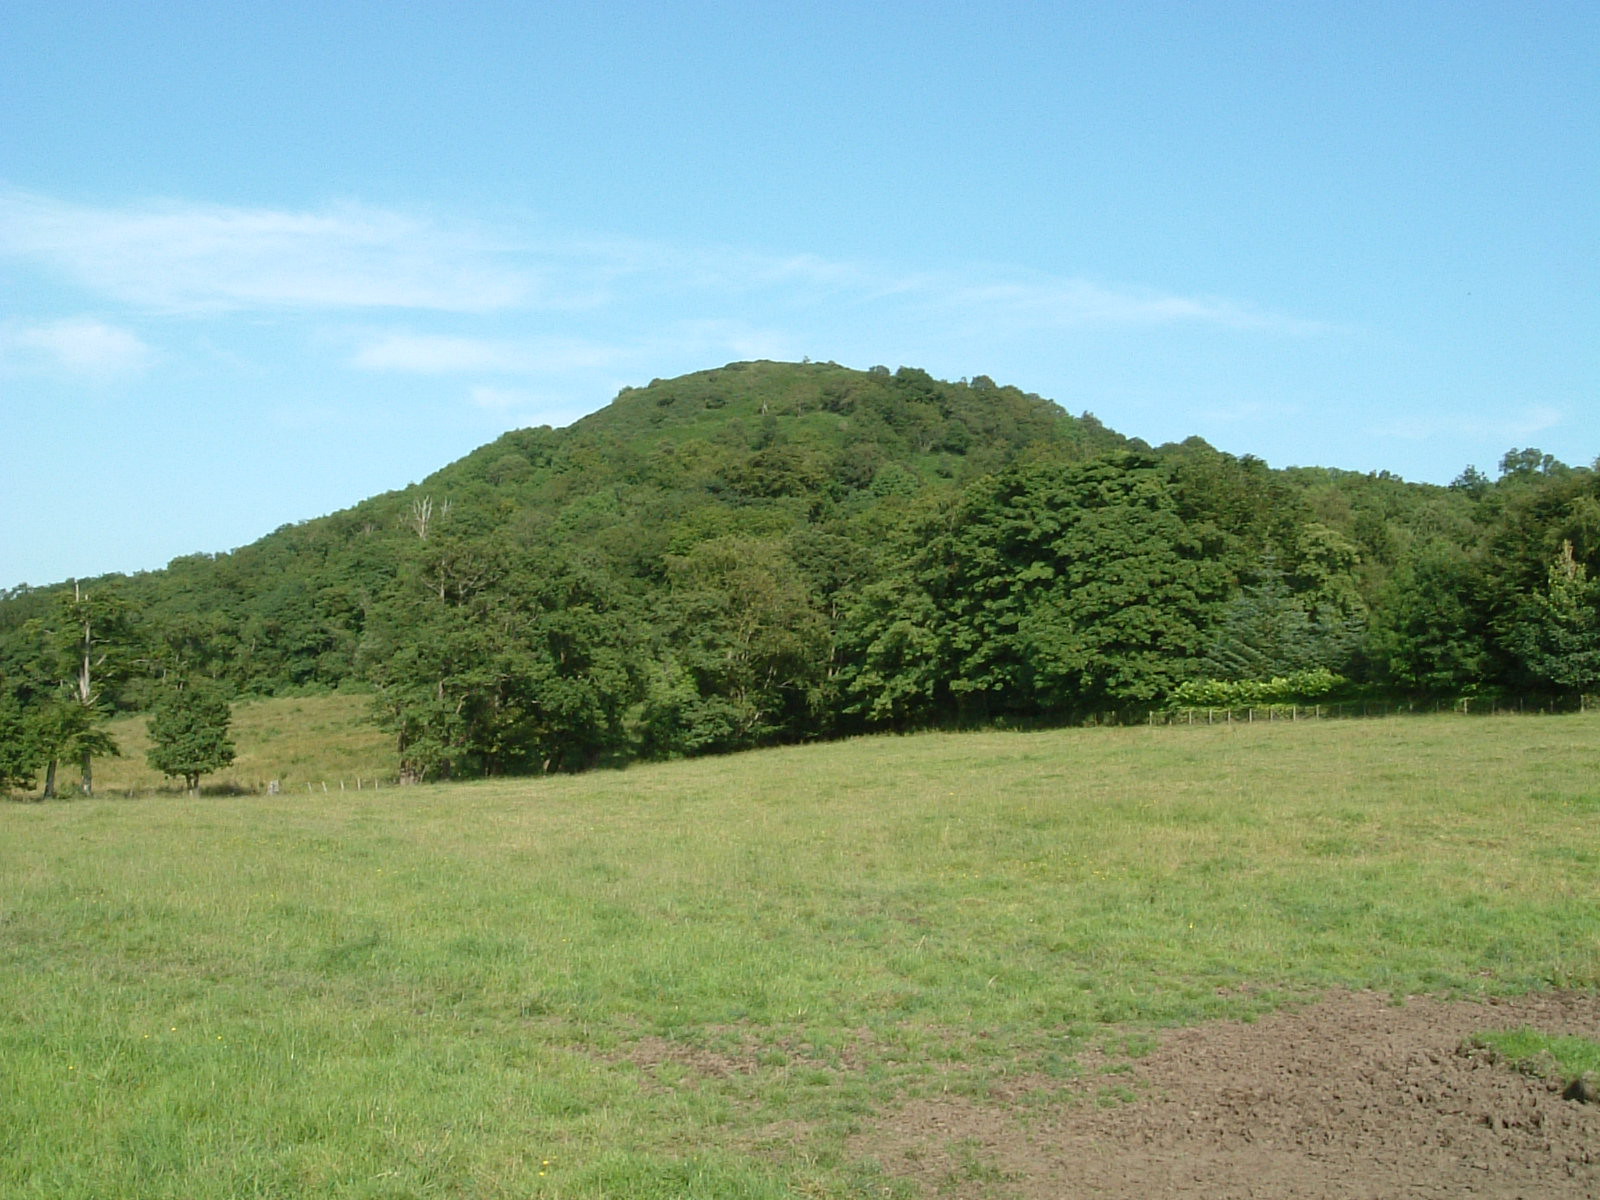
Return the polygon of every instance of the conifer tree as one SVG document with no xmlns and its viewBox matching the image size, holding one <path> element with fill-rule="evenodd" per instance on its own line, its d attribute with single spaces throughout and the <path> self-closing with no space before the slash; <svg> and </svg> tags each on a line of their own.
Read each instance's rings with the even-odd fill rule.
<svg viewBox="0 0 1600 1200">
<path fill-rule="evenodd" d="M 1534 681 L 1569 691 L 1588 692 L 1600 689 L 1600 583 L 1591 581 L 1583 564 L 1575 559 L 1572 543 L 1566 540 L 1548 569 L 1545 589 L 1521 598 L 1507 631 L 1505 642 Z"/>
</svg>

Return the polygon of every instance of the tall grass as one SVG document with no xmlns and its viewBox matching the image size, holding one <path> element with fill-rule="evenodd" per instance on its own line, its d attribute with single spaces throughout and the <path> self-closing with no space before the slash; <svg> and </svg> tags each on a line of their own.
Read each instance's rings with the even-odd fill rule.
<svg viewBox="0 0 1600 1200">
<path fill-rule="evenodd" d="M 885 1182 L 843 1155 L 844 1135 L 871 1108 L 931 1089 L 986 1090 L 1005 1078 L 1049 1104 L 1085 1044 L 1167 1023 L 1250 1013 L 1334 986 L 1469 993 L 1600 984 L 1600 715 L 881 738 L 553 779 L 325 795 L 112 799 L 0 808 L 0 1195 L 24 1197 L 841 1196 L 882 1193 Z"/>
</svg>

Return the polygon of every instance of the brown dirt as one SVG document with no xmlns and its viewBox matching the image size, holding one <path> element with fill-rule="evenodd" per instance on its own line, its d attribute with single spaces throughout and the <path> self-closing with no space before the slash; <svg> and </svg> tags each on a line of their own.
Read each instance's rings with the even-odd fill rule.
<svg viewBox="0 0 1600 1200">
<path fill-rule="evenodd" d="M 877 1161 L 889 1175 L 920 1184 L 923 1196 L 967 1200 L 1153 1197 L 1385 1198 L 1390 1197 L 1600 1197 L 1600 1106 L 1561 1098 L 1560 1082 L 1525 1076 L 1468 1044 L 1473 1033 L 1529 1026 L 1551 1033 L 1600 1037 L 1600 995 L 1549 993 L 1485 1003 L 1412 998 L 1400 1005 L 1373 993 L 1342 993 L 1307 1007 L 1245 1022 L 1221 1022 L 1170 1032 L 1126 1074 L 1104 1075 L 1063 1101 L 1024 1103 L 1029 1084 L 1011 1084 L 982 1102 L 951 1096 L 917 1100 L 869 1121 L 848 1147 L 852 1156 Z M 1104 1107 L 1096 1103 L 1096 1088 L 1124 1085 L 1136 1098 Z"/>
</svg>

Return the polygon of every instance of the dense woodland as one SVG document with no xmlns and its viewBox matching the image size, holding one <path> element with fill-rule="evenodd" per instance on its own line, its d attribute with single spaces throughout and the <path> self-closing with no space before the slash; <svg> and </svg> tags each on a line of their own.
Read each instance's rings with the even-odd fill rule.
<svg viewBox="0 0 1600 1200">
<path fill-rule="evenodd" d="M 571 770 L 634 758 L 700 754 L 876 730 L 1130 718 L 1157 706 L 1320 700 L 1350 694 L 1435 698 L 1498 693 L 1569 696 L 1600 689 L 1600 474 L 1527 449 L 1508 452 L 1494 478 L 1470 467 L 1448 488 L 1326 468 L 1273 469 L 1193 440 L 1155 448 L 986 377 L 946 384 L 919 370 L 748 362 L 622 391 L 608 407 L 566 428 L 513 431 L 412 487 L 276 532 L 234 552 L 177 558 L 165 570 L 0 593 L 0 786 L 54 788 L 58 764 L 73 763 L 91 784 L 93 758 L 113 751 L 102 724 L 112 712 L 171 708 L 183 694 L 233 697 L 340 688 L 371 692 L 373 718 L 394 735 L 397 775 L 406 780 Z"/>
</svg>

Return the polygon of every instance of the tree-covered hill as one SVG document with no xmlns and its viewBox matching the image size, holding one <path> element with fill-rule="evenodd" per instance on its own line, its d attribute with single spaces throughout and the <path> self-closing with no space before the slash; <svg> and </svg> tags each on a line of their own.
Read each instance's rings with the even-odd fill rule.
<svg viewBox="0 0 1600 1200">
<path fill-rule="evenodd" d="M 572 427 L 514 430 L 413 486 L 274 533 L 231 553 L 182 557 L 161 571 L 20 591 L 0 599 L 0 743 L 17 747 L 0 771 L 18 780 L 57 758 L 92 757 L 100 713 L 148 706 L 170 689 L 215 681 L 239 694 L 364 687 L 395 742 L 399 772 L 409 778 L 577 768 L 605 760 L 717 751 L 874 728 L 1004 719 L 1067 720 L 1202 695 L 1307 693 L 1356 684 L 1421 693 L 1507 687 L 1575 691 L 1600 682 L 1600 485 L 1593 470 L 1569 468 L 1531 450 L 1509 453 L 1497 481 L 1470 470 L 1449 489 L 1329 469 L 1275 471 L 1192 440 L 1156 449 L 986 377 L 948 384 L 919 371 L 752 361 L 629 389 Z"/>
</svg>

